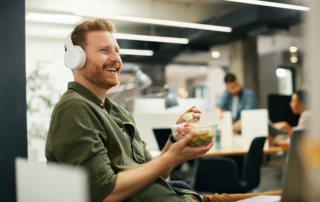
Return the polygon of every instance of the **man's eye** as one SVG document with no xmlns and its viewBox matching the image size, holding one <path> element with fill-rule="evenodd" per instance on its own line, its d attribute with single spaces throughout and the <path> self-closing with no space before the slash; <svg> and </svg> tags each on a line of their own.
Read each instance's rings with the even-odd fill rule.
<svg viewBox="0 0 320 202">
<path fill-rule="evenodd" d="M 106 49 L 102 49 L 99 51 L 106 51 Z"/>
</svg>

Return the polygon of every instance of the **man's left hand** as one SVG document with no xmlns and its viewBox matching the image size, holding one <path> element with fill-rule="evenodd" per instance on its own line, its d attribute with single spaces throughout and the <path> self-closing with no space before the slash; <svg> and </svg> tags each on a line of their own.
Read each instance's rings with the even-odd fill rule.
<svg viewBox="0 0 320 202">
<path fill-rule="evenodd" d="M 187 122 L 199 122 L 201 114 L 201 110 L 197 108 L 194 106 L 192 107 L 185 112 L 185 113 L 181 115 L 176 123 L 176 124 L 180 124 L 184 122 L 186 122 L 186 121 L 183 117 L 186 113 L 190 113 L 193 112 L 192 115 L 193 117 L 194 118 Z"/>
</svg>

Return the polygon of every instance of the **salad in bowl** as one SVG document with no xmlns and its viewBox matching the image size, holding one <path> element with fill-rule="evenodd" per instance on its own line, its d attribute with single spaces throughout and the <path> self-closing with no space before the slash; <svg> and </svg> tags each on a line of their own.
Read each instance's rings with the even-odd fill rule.
<svg viewBox="0 0 320 202">
<path fill-rule="evenodd" d="M 212 122 L 199 122 L 195 123 L 185 122 L 181 124 L 171 125 L 172 134 L 175 140 L 178 141 L 184 138 L 185 138 L 186 135 L 191 134 L 195 134 L 196 136 L 195 138 L 190 141 L 187 145 L 193 147 L 204 146 L 209 144 L 210 142 L 214 137 L 217 129 L 218 123 Z"/>
</svg>

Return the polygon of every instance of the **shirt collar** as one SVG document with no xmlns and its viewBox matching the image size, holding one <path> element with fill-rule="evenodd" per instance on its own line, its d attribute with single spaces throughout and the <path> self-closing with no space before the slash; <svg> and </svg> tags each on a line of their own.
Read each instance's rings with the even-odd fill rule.
<svg viewBox="0 0 320 202">
<path fill-rule="evenodd" d="M 68 85 L 68 90 L 70 89 L 75 91 L 79 93 L 81 95 L 85 97 L 94 103 L 101 108 L 105 108 L 109 111 L 111 110 L 112 106 L 112 104 L 110 100 L 106 98 L 105 97 L 105 101 L 103 104 L 102 100 L 93 93 L 88 89 L 80 84 L 76 82 L 69 82 Z"/>
</svg>

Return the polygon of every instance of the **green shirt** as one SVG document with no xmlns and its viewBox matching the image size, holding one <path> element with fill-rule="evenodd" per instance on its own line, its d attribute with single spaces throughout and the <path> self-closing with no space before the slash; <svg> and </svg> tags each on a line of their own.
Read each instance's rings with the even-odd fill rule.
<svg viewBox="0 0 320 202">
<path fill-rule="evenodd" d="M 88 170 L 89 176 L 90 196 L 92 202 L 100 202 L 111 193 L 115 185 L 118 173 L 123 170 L 132 169 L 145 163 L 153 158 L 146 149 L 146 143 L 141 140 L 133 118 L 131 114 L 123 108 L 110 100 L 106 99 L 104 103 L 95 95 L 85 87 L 75 82 L 69 82 L 68 89 L 64 94 L 53 110 L 45 150 L 46 157 L 48 161 L 70 164 L 83 167 Z M 138 194 L 126 200 L 129 202 L 139 202 L 143 201 L 150 202 L 176 202 L 181 201 L 192 202 L 196 201 L 187 194 L 196 195 L 202 202 L 203 200 L 197 193 L 187 190 L 174 188 L 161 177 L 158 177 L 153 183 L 148 186 Z M 132 137 L 131 141 L 123 131 L 125 123 Z"/>
</svg>

